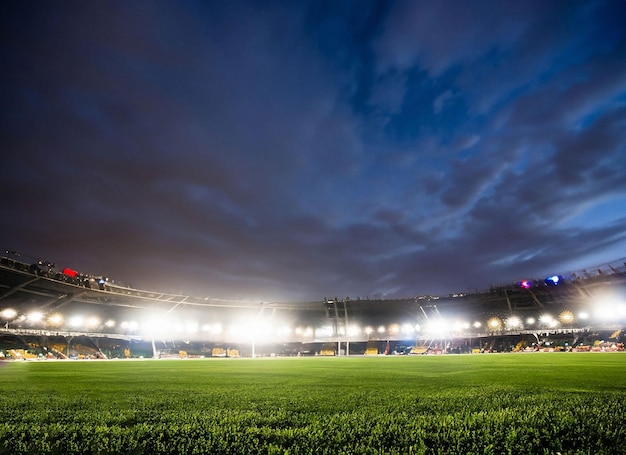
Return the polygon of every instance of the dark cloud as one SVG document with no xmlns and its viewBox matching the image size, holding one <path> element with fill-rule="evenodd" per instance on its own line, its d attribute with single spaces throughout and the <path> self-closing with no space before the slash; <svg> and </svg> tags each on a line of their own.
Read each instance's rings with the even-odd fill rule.
<svg viewBox="0 0 626 455">
<path fill-rule="evenodd" d="M 5 248 L 43 256 L 88 273 L 101 273 L 139 287 L 214 297 L 266 300 L 315 300 L 327 296 L 403 296 L 480 289 L 528 275 L 565 271 L 589 261 L 610 261 L 625 256 L 626 132 L 626 34 L 621 26 L 626 13 L 622 2 L 426 3 L 374 1 L 294 4 L 241 2 L 162 3 L 142 2 L 5 4 L 2 8 L 0 52 L 7 69 L 0 74 L 0 140 L 2 145 L 0 227 Z"/>
</svg>

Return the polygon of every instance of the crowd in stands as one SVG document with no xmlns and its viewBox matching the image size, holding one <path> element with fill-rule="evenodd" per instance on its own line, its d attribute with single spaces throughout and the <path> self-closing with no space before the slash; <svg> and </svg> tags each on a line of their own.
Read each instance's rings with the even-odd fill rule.
<svg viewBox="0 0 626 455">
<path fill-rule="evenodd" d="M 54 263 L 49 261 L 40 260 L 29 263 L 14 259 L 14 257 L 22 257 L 18 252 L 6 250 L 6 256 L 1 258 L 2 264 L 25 272 L 29 272 L 35 275 L 52 279 L 71 284 L 85 287 L 91 289 L 108 290 L 109 279 L 106 277 L 80 273 L 70 268 L 64 268 L 59 271 Z"/>
</svg>

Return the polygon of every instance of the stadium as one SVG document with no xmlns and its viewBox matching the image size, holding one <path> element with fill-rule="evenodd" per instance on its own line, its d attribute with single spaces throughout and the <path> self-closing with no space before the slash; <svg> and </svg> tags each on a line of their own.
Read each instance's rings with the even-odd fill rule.
<svg viewBox="0 0 626 455">
<path fill-rule="evenodd" d="M 20 253 L 7 250 L 0 260 L 0 355 L 6 359 L 141 358 L 381 355 L 509 352 L 514 351 L 608 351 L 623 350 L 626 315 L 626 264 L 623 259 L 578 272 L 539 279 L 523 279 L 486 290 L 442 296 L 420 295 L 404 299 L 345 298 L 325 297 L 316 302 L 246 302 L 167 294 L 131 288 L 106 277 L 89 275 L 42 260 L 25 261 Z"/>
</svg>

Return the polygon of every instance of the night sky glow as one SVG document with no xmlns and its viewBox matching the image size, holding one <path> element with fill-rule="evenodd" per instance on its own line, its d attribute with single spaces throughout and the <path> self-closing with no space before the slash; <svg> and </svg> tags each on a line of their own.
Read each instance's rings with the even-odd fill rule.
<svg viewBox="0 0 626 455">
<path fill-rule="evenodd" d="M 201 296 L 264 301 L 320 300 L 324 297 L 410 297 L 416 294 L 447 294 L 558 274 L 624 258 L 626 246 L 626 1 L 411 1 L 384 2 L 364 1 L 258 2 L 75 1 L 5 2 L 0 6 L 1 40 L 0 203 L 0 246 L 86 273 L 103 274 L 136 287 Z"/>
</svg>

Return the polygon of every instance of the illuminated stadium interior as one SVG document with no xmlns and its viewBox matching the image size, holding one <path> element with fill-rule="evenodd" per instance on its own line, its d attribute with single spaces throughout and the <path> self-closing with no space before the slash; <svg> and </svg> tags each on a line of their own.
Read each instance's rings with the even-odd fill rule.
<svg viewBox="0 0 626 455">
<path fill-rule="evenodd" d="M 539 280 L 525 279 L 479 292 L 388 300 L 324 297 L 315 302 L 246 302 L 167 294 L 125 287 L 106 277 L 87 276 L 70 269 L 60 269 L 47 261 L 23 262 L 19 253 L 7 251 L 0 262 L 0 355 L 16 357 L 61 358 L 84 356 L 96 357 L 235 356 L 453 353 L 522 350 L 623 350 L 623 329 L 626 322 L 626 263 L 622 260 L 566 276 L 554 275 Z"/>
</svg>

